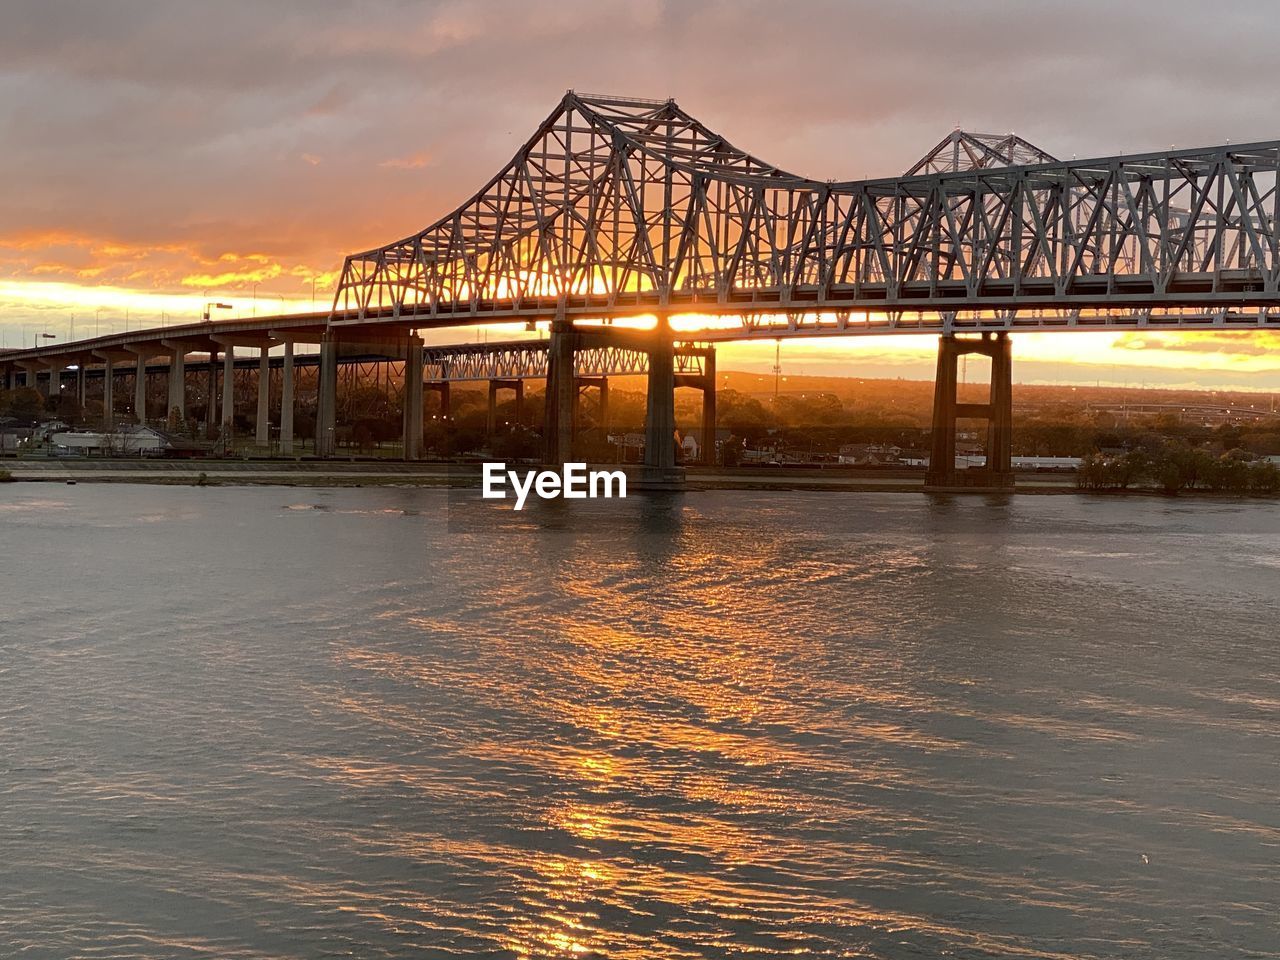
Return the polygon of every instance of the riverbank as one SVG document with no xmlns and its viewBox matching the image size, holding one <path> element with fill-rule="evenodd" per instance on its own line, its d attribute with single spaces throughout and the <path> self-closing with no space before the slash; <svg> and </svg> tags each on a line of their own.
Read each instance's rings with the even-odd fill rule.
<svg viewBox="0 0 1280 960">
<path fill-rule="evenodd" d="M 73 483 L 117 483 L 235 485 L 323 486 L 344 487 L 377 486 L 473 487 L 480 484 L 480 466 L 476 464 L 357 461 L 188 461 L 31 459 L 7 461 L 4 466 L 14 482 Z M 687 473 L 688 490 L 725 489 L 762 490 L 828 490 L 874 492 L 923 492 L 923 472 L 906 470 L 881 470 L 762 468 L 692 468 Z M 1071 475 L 1032 475 L 1018 478 L 1018 493 L 1062 493 L 1076 490 Z M 623 466 L 630 483 L 640 480 L 638 467 Z"/>
</svg>

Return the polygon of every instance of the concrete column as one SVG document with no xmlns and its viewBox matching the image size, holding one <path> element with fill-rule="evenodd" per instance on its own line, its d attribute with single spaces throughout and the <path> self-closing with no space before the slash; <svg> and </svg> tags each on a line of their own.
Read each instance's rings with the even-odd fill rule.
<svg viewBox="0 0 1280 960">
<path fill-rule="evenodd" d="M 261 347 L 259 359 L 256 431 L 255 443 L 258 447 L 265 448 L 270 446 L 269 402 L 270 396 L 270 365 L 269 351 L 267 347 Z"/>
<path fill-rule="evenodd" d="M 146 357 L 139 353 L 135 366 L 134 403 L 134 418 L 140 424 L 145 424 L 147 417 L 146 390 Z"/>
<path fill-rule="evenodd" d="M 987 469 L 996 485 L 1012 484 L 1011 446 L 1012 436 L 1012 382 L 1011 339 L 1007 333 L 1001 332 L 996 335 L 991 352 L 991 375 L 990 416 L 988 426 L 987 459 Z"/>
<path fill-rule="evenodd" d="M 77 364 L 77 377 L 76 382 L 77 400 L 82 410 L 86 400 L 86 365 L 83 358 Z"/>
<path fill-rule="evenodd" d="M 524 400 L 524 389 L 525 385 L 523 379 L 517 379 L 514 384 L 515 398 L 515 420 L 518 425 L 522 424 Z"/>
<path fill-rule="evenodd" d="M 1011 462 L 1012 406 L 1011 343 L 1007 334 L 984 333 L 980 339 L 960 339 L 951 334 L 940 338 L 938 366 L 933 415 L 931 460 L 925 487 L 977 490 L 1010 488 L 1013 484 Z M 960 356 L 973 353 L 989 357 L 992 362 L 988 401 L 984 403 L 960 403 L 957 396 L 957 369 Z M 959 418 L 987 420 L 986 466 L 960 471 L 955 468 L 956 442 L 956 423 Z"/>
<path fill-rule="evenodd" d="M 337 341 L 332 333 L 326 333 L 321 341 L 316 431 L 316 451 L 319 456 L 332 457 L 336 451 L 337 356 Z"/>
<path fill-rule="evenodd" d="M 491 379 L 488 382 L 488 399 L 486 425 L 486 436 L 493 437 L 496 432 L 496 418 L 497 396 L 499 388 L 499 384 L 497 380 Z"/>
<path fill-rule="evenodd" d="M 418 336 L 409 336 L 404 373 L 403 398 L 403 453 L 406 460 L 421 460 L 423 439 L 423 341 Z"/>
<path fill-rule="evenodd" d="M 169 372 L 168 409 L 165 414 L 168 419 L 176 416 L 178 420 L 185 421 L 185 346 L 175 346 L 172 350 Z"/>
<path fill-rule="evenodd" d="M 61 395 L 61 379 L 62 365 L 57 363 L 50 363 L 49 368 L 49 375 L 48 396 L 55 397 Z"/>
<path fill-rule="evenodd" d="M 572 456 L 573 415 L 576 404 L 577 386 L 574 367 L 578 336 L 569 322 L 558 318 L 553 324 L 549 343 L 546 406 L 544 417 L 544 459 L 548 465 L 561 465 Z"/>
<path fill-rule="evenodd" d="M 218 418 L 217 373 L 218 350 L 211 348 L 209 353 L 207 373 L 206 398 L 205 437 L 209 441 L 215 437 L 220 422 Z"/>
<path fill-rule="evenodd" d="M 716 461 L 716 413 L 717 381 L 715 353 L 713 347 L 703 359 L 702 414 L 702 461 L 704 465 L 713 465 Z"/>
<path fill-rule="evenodd" d="M 31 388 L 42 397 L 49 397 L 49 384 L 45 384 L 45 389 L 40 389 L 40 369 L 34 364 L 23 368 L 27 370 L 27 387 Z"/>
<path fill-rule="evenodd" d="M 958 344 L 954 335 L 947 334 L 940 337 L 936 373 L 932 420 L 930 465 L 927 473 L 926 484 L 936 486 L 951 486 L 955 481 L 956 429 L 956 392 Z"/>
<path fill-rule="evenodd" d="M 226 344 L 223 354 L 221 417 L 220 422 L 220 440 L 225 445 L 232 441 L 234 423 L 235 349 L 233 345 Z"/>
<path fill-rule="evenodd" d="M 292 455 L 294 436 L 294 343 L 290 340 L 284 343 L 284 358 L 282 374 L 282 393 L 280 423 L 280 449 L 282 455 Z"/>
<path fill-rule="evenodd" d="M 109 356 L 104 362 L 103 407 L 103 419 L 104 427 L 109 430 L 114 427 L 114 362 Z"/>
<path fill-rule="evenodd" d="M 665 483 L 676 479 L 674 345 L 667 331 L 661 325 L 655 333 L 656 343 L 650 353 L 649 362 L 644 473 L 646 482 Z"/>
</svg>

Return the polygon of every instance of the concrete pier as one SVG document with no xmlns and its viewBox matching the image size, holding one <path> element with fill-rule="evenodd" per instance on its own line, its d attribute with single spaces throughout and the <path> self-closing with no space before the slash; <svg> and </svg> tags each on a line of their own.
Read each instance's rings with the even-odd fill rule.
<svg viewBox="0 0 1280 960">
<path fill-rule="evenodd" d="M 647 394 L 645 456 L 640 489 L 675 490 L 684 488 L 684 470 L 676 466 L 676 450 L 674 344 L 664 324 L 660 324 L 649 352 L 648 390 Z"/>
<path fill-rule="evenodd" d="M 147 417 L 146 379 L 146 364 L 149 356 L 140 351 L 135 351 L 134 397 L 133 410 L 135 421 L 140 424 L 145 424 Z"/>
<path fill-rule="evenodd" d="M 336 451 L 337 375 L 338 371 L 337 356 L 337 340 L 333 333 L 326 332 L 321 339 L 315 447 L 318 456 L 331 457 Z"/>
<path fill-rule="evenodd" d="M 515 417 L 517 424 L 521 420 L 523 411 L 524 381 L 519 379 L 490 379 L 488 383 L 488 400 L 486 420 L 486 430 L 487 436 L 492 437 L 497 433 L 497 414 L 498 394 L 501 390 L 508 389 L 513 390 L 515 394 Z"/>
<path fill-rule="evenodd" d="M 294 443 L 294 395 L 295 389 L 294 344 L 292 340 L 286 340 L 284 344 L 284 355 L 282 371 L 282 389 L 280 423 L 280 451 L 282 455 L 292 455 Z"/>
<path fill-rule="evenodd" d="M 255 439 L 256 446 L 263 449 L 270 447 L 270 419 L 269 415 L 270 399 L 270 359 L 268 347 L 262 345 L 259 349 L 259 363 L 257 393 L 257 409 Z"/>
<path fill-rule="evenodd" d="M 558 318 L 552 326 L 548 355 L 548 377 L 544 421 L 544 460 L 549 465 L 561 465 L 572 458 L 573 416 L 576 398 L 575 359 L 579 337 L 571 323 Z"/>
<path fill-rule="evenodd" d="M 424 395 L 423 382 L 423 340 L 413 334 L 408 340 L 404 370 L 403 397 L 403 456 L 405 460 L 420 460 L 422 455 L 424 419 L 423 414 Z"/>
<path fill-rule="evenodd" d="M 170 349 L 171 353 L 168 381 L 168 407 L 166 411 L 166 419 L 172 421 L 176 419 L 180 423 L 185 420 L 186 412 L 185 399 L 186 395 L 185 360 L 187 349 L 185 345 L 165 341 L 164 345 Z M 171 422 L 170 426 L 178 425 Z"/>
<path fill-rule="evenodd" d="M 926 479 L 926 489 L 942 491 L 985 491 L 1010 489 L 1014 483 L 1011 460 L 1012 406 L 1012 381 L 1011 342 L 1007 333 L 984 333 L 975 338 L 962 338 L 951 334 L 940 337 L 933 411 L 931 457 Z M 957 396 L 957 369 L 960 358 L 969 353 L 991 358 L 991 376 L 988 403 L 960 403 Z M 956 468 L 956 446 L 957 422 L 961 419 L 985 419 L 987 423 L 986 467 L 961 470 Z"/>
<path fill-rule="evenodd" d="M 233 437 L 234 425 L 235 347 L 228 342 L 224 347 L 223 356 L 221 413 L 219 438 L 224 446 L 230 443 Z"/>
</svg>

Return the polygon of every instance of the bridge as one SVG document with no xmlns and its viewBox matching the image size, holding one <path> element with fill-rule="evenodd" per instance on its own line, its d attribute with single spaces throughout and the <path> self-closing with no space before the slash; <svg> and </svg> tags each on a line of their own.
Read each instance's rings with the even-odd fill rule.
<svg viewBox="0 0 1280 960">
<path fill-rule="evenodd" d="M 939 487 L 1010 484 L 1011 335 L 1019 331 L 1280 329 L 1280 140 L 1062 162 L 1017 136 L 953 132 L 901 177 L 849 181 L 814 180 L 780 169 L 730 144 L 673 102 L 586 95 L 569 92 L 504 168 L 456 210 L 414 235 L 346 257 L 329 313 L 196 325 L 0 355 L 4 378 L 78 360 L 110 371 L 115 362 L 168 356 L 172 402 L 185 392 L 185 354 L 204 347 L 212 370 L 218 350 L 232 366 L 235 346 L 257 347 L 265 371 L 270 346 L 298 342 L 318 343 L 318 452 L 333 453 L 338 369 L 358 356 L 400 359 L 405 390 L 405 454 L 421 454 L 423 385 L 448 383 L 441 370 L 481 369 L 480 354 L 432 355 L 419 338 L 421 331 L 499 322 L 550 327 L 545 353 L 547 460 L 560 463 L 572 453 L 574 410 L 587 368 L 643 372 L 648 380 L 646 466 L 653 483 L 676 482 L 674 403 L 682 345 L 693 343 L 707 360 L 713 343 L 733 339 L 933 333 L 940 341 L 930 482 Z M 987 469 L 958 473 L 951 467 L 957 419 L 988 421 Z M 988 403 L 958 404 L 954 395 L 958 358 L 968 352 L 992 357 L 992 384 Z M 624 323 L 640 317 L 653 327 L 629 330 Z M 485 354 L 496 366 L 510 346 Z M 491 384 L 527 378 L 492 375 Z"/>
</svg>

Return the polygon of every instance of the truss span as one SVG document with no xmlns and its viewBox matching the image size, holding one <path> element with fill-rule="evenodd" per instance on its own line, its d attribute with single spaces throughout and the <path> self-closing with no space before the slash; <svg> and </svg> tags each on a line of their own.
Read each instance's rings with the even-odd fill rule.
<svg viewBox="0 0 1280 960">
<path fill-rule="evenodd" d="M 425 379 L 430 382 L 456 382 L 531 379 L 545 379 L 548 374 L 549 357 L 548 342 L 543 339 L 486 344 L 427 347 L 423 350 Z M 590 346 L 574 352 L 574 375 L 581 377 L 637 376 L 649 373 L 650 353 L 641 347 L 627 345 Z M 676 348 L 673 361 L 675 374 L 683 375 L 703 375 L 705 359 L 711 352 L 705 345 L 685 344 Z"/>
<path fill-rule="evenodd" d="M 485 320 L 693 313 L 738 315 L 870 311 L 893 317 L 918 312 L 1053 311 L 1253 311 L 1280 306 L 1279 141 L 1063 162 L 1019 139 L 963 134 L 939 145 L 909 176 L 850 182 L 816 181 L 782 170 L 730 144 L 672 102 L 569 94 L 503 170 L 460 208 L 418 234 L 347 258 L 334 302 L 333 325 L 384 320 L 432 327 Z"/>
</svg>

